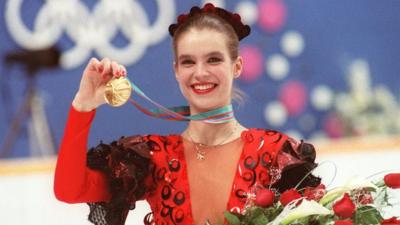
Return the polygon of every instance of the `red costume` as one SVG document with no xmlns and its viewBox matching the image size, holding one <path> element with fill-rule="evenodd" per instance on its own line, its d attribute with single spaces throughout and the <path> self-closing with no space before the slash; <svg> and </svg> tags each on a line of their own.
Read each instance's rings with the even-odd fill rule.
<svg viewBox="0 0 400 225">
<path fill-rule="evenodd" d="M 55 175 L 55 194 L 58 199 L 70 203 L 77 203 L 88 202 L 91 208 L 90 220 L 96 224 L 124 224 L 129 209 L 133 209 L 136 200 L 143 199 L 147 200 L 152 210 L 152 214 L 145 217 L 145 224 L 193 224 L 186 165 L 183 148 L 183 141 L 181 135 L 173 135 L 163 136 L 157 135 L 135 136 L 124 138 L 110 144 L 101 144 L 87 152 L 87 140 L 91 123 L 95 115 L 95 111 L 83 113 L 71 108 L 60 150 Z M 254 128 L 242 132 L 241 137 L 244 144 L 233 182 L 226 210 L 241 212 L 249 201 L 254 191 L 256 186 L 271 187 L 281 192 L 297 185 L 303 177 L 307 176 L 300 186 L 315 186 L 319 184 L 320 179 L 308 174 L 315 166 L 315 151 L 312 145 L 303 142 L 299 143 L 281 133 L 274 131 Z"/>
</svg>

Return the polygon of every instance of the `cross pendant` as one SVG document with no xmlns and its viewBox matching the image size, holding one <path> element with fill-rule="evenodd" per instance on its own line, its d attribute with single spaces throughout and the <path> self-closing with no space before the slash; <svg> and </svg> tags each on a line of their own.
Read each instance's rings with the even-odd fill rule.
<svg viewBox="0 0 400 225">
<path fill-rule="evenodd" d="M 206 152 L 198 150 L 197 151 L 197 160 L 204 160 L 205 158 L 205 156 Z"/>
</svg>

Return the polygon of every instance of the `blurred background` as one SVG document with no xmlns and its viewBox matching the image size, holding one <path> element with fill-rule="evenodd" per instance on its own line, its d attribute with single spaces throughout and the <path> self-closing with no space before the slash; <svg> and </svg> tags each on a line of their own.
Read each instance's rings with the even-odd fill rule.
<svg viewBox="0 0 400 225">
<path fill-rule="evenodd" d="M 243 105 L 234 104 L 236 116 L 245 126 L 275 129 L 314 143 L 318 150 L 320 162 L 332 161 L 338 171 L 332 186 L 353 175 L 365 176 L 389 170 L 400 170 L 400 48 L 400 0 L 377 1 L 371 0 L 336 1 L 260 0 L 226 1 L 210 1 L 240 14 L 243 21 L 252 26 L 252 34 L 241 42 L 241 54 L 245 61 L 243 75 L 235 84 L 248 95 Z M 173 73 L 171 43 L 167 28 L 179 14 L 185 13 L 194 5 L 203 5 L 206 1 L 140 0 L 85 0 L 79 1 L 5 0 L 0 2 L 0 200 L 1 224 L 78 224 L 84 224 L 88 210 L 85 205 L 69 205 L 55 201 L 52 188 L 55 160 L 72 99 L 77 91 L 82 71 L 90 57 L 108 57 L 127 66 L 129 78 L 154 100 L 166 106 L 184 105 L 185 101 L 181 95 Z M 98 109 L 90 134 L 89 147 L 102 141 L 109 142 L 123 135 L 158 133 L 181 133 L 186 123 L 159 120 L 148 117 L 129 104 L 119 108 L 105 106 Z M 131 213 L 128 224 L 141 224 L 143 215 L 149 210 L 144 202 L 135 213 Z M 332 167 L 321 171 L 328 183 L 334 173 Z"/>
</svg>

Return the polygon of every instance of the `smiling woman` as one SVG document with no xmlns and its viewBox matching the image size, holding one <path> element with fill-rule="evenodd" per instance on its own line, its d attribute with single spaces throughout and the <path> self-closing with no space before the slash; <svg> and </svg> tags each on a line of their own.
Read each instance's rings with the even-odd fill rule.
<svg viewBox="0 0 400 225">
<path fill-rule="evenodd" d="M 201 30 L 194 28 L 183 34 L 177 48 L 177 60 L 175 64 L 175 68 L 176 78 L 183 94 L 188 101 L 191 108 L 191 112 L 198 113 L 207 111 L 227 105 L 231 104 L 233 79 L 239 77 L 242 67 L 242 59 L 239 57 L 232 61 L 226 43 L 226 35 L 217 31 L 211 30 Z"/>
<path fill-rule="evenodd" d="M 55 176 L 55 194 L 59 200 L 71 203 L 88 202 L 91 208 L 89 219 L 96 224 L 124 224 L 128 211 L 134 208 L 136 200 L 144 199 L 149 202 L 152 212 L 145 219 L 145 224 L 199 224 L 225 222 L 223 213 L 227 211 L 240 213 L 245 211 L 260 190 L 270 189 L 278 194 L 295 186 L 317 186 L 321 180 L 310 173 L 315 166 L 315 151 L 312 145 L 302 142 L 297 142 L 281 132 L 256 128 L 246 128 L 233 116 L 221 121 L 191 120 L 185 130 L 180 133 L 164 136 L 156 134 L 125 137 L 109 144 L 101 144 L 94 148 L 86 155 L 87 139 L 96 108 L 106 103 L 103 97 L 106 83 L 113 78 L 125 78 L 127 69 L 122 65 L 106 58 L 100 61 L 96 59 L 91 59 L 84 71 L 79 89 L 73 101 L 60 150 Z M 191 116 L 210 118 L 215 117 L 215 111 L 223 107 L 231 106 L 233 94 L 233 81 L 242 73 L 243 61 L 239 53 L 239 41 L 250 34 L 250 28 L 242 23 L 239 15 L 207 3 L 203 8 L 193 7 L 188 14 L 179 15 L 177 23 L 170 26 L 169 31 L 172 37 L 175 55 L 174 67 L 176 79 L 183 95 L 188 103 Z"/>
</svg>

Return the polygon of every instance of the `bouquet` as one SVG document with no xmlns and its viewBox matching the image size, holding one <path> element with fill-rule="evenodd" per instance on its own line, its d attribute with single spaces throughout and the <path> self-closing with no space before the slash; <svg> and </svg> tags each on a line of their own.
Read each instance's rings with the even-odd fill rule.
<svg viewBox="0 0 400 225">
<path fill-rule="evenodd" d="M 385 219 L 385 213 L 387 209 L 398 207 L 396 213 L 400 213 L 400 206 L 392 205 L 390 201 L 390 189 L 400 189 L 400 173 L 386 174 L 380 181 L 374 182 L 359 178 L 352 178 L 343 185 L 335 188 L 331 190 L 327 190 L 323 184 L 312 188 L 310 187 L 300 190 L 294 188 L 286 191 L 278 196 L 274 191 L 267 188 L 258 188 L 242 214 L 225 212 L 225 217 L 230 225 L 326 225 L 368 225 L 372 224 L 385 225 L 400 225 L 400 218 L 392 216 Z"/>
</svg>

